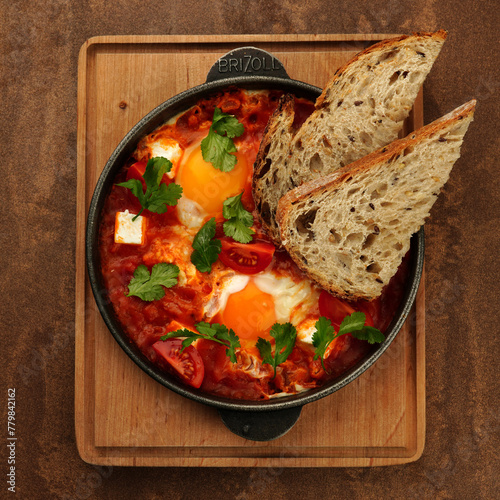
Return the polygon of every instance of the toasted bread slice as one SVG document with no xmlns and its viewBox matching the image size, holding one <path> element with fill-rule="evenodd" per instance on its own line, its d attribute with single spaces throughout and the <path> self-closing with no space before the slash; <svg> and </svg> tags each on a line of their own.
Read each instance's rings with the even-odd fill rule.
<svg viewBox="0 0 500 500">
<path fill-rule="evenodd" d="M 280 200 L 277 213 L 282 243 L 298 266 L 322 287 L 340 297 L 352 300 L 376 298 L 395 273 L 409 248 L 411 235 L 417 231 L 424 222 L 441 189 L 447 180 L 454 163 L 459 158 L 462 140 L 473 117 L 476 101 L 472 100 L 432 123 L 389 145 L 376 151 L 328 176 L 308 182 L 291 191 Z"/>
<path fill-rule="evenodd" d="M 255 164 L 253 180 L 253 195 L 262 224 L 276 243 L 280 243 L 279 230 L 276 223 L 275 215 L 279 199 L 291 189 L 311 180 L 331 173 L 396 139 L 411 109 L 424 80 L 438 55 L 446 37 L 446 32 L 442 30 L 434 33 L 422 33 L 383 41 L 364 50 L 337 71 L 316 102 L 315 110 L 296 133 L 292 128 L 294 116 L 293 98 L 289 96 L 284 98 L 271 118 L 263 138 Z"/>
</svg>

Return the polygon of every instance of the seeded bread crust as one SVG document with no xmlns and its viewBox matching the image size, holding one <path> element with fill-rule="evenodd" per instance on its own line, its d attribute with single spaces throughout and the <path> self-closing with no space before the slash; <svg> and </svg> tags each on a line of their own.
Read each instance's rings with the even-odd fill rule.
<svg viewBox="0 0 500 500">
<path fill-rule="evenodd" d="M 425 221 L 455 162 L 460 157 L 460 147 L 468 127 L 473 118 L 476 101 L 472 100 L 432 123 L 323 178 L 313 180 L 292 190 L 279 201 L 277 217 L 281 233 L 281 241 L 298 267 L 323 288 L 342 298 L 352 300 L 376 298 L 395 273 L 409 248 L 411 235 L 416 232 Z"/>
<path fill-rule="evenodd" d="M 257 211 L 263 225 L 276 244 L 280 244 L 280 234 L 275 215 L 279 199 L 291 189 L 311 180 L 331 173 L 396 139 L 412 107 L 419 90 L 439 53 L 446 37 L 446 32 L 442 30 L 434 33 L 419 33 L 409 36 L 402 36 L 380 42 L 359 53 L 349 62 L 337 70 L 315 103 L 315 110 L 297 132 L 293 130 L 293 98 L 287 96 L 271 118 L 256 160 L 253 181 L 253 193 Z"/>
</svg>

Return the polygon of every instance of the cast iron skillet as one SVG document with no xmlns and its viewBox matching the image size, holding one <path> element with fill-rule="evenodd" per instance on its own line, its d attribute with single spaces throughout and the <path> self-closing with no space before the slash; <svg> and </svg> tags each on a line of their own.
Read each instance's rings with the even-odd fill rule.
<svg viewBox="0 0 500 500">
<path fill-rule="evenodd" d="M 122 330 L 107 297 L 100 272 L 98 241 L 100 215 L 116 174 L 134 151 L 139 140 L 173 116 L 195 104 L 200 98 L 232 85 L 250 89 L 279 89 L 314 101 L 322 89 L 290 78 L 279 60 L 265 51 L 252 47 L 245 47 L 230 52 L 219 59 L 210 70 L 205 83 L 176 95 L 153 110 L 131 129 L 110 157 L 97 183 L 88 214 L 86 234 L 86 257 L 90 283 L 100 312 L 114 338 L 131 359 L 144 371 L 163 385 L 183 396 L 217 408 L 224 423 L 231 431 L 242 437 L 257 441 L 266 441 L 280 437 L 290 430 L 298 419 L 303 405 L 310 403 L 339 390 L 364 372 L 382 355 L 405 322 L 415 298 L 422 271 L 424 252 L 424 234 L 422 229 L 412 237 L 411 249 L 410 276 L 402 303 L 386 334 L 386 340 L 380 344 L 358 364 L 338 378 L 318 388 L 300 394 L 263 401 L 244 401 L 228 399 L 206 394 L 185 385 L 177 379 L 162 371 L 151 363 L 129 339 Z"/>
</svg>

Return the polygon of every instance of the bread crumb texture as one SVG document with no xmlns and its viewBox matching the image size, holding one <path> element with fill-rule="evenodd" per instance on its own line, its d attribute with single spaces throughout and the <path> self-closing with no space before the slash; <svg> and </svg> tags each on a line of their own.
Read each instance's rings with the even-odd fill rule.
<svg viewBox="0 0 500 500">
<path fill-rule="evenodd" d="M 279 244 L 280 236 L 275 217 L 279 199 L 296 186 L 331 173 L 396 140 L 411 109 L 424 80 L 438 55 L 445 39 L 444 32 L 438 32 L 401 37 L 381 42 L 360 53 L 335 73 L 316 102 L 316 109 L 296 133 L 292 130 L 293 106 L 285 105 L 272 117 L 257 158 L 254 179 L 254 196 L 261 219 L 275 241 Z"/>
<path fill-rule="evenodd" d="M 454 163 L 459 157 L 463 137 L 472 118 L 472 112 L 467 111 L 464 116 L 454 112 L 402 140 L 398 141 L 390 148 L 384 148 L 355 163 L 323 186 L 315 187 L 310 193 L 302 194 L 290 203 L 291 196 L 284 200 L 283 212 L 281 232 L 283 243 L 299 266 L 322 286 L 342 297 L 372 299 L 378 296 L 394 274 L 409 248 L 411 235 L 421 228 L 449 175 Z"/>
</svg>

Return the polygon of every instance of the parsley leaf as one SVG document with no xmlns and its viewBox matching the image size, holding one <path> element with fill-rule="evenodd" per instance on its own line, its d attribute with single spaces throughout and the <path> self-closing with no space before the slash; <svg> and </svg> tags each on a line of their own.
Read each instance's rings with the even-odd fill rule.
<svg viewBox="0 0 500 500">
<path fill-rule="evenodd" d="M 376 328 L 369 326 L 365 326 L 366 317 L 364 313 L 360 312 L 354 312 L 349 316 L 345 317 L 340 326 L 338 336 L 342 335 L 346 333 L 351 333 L 351 335 L 361 340 L 367 340 L 370 344 L 383 342 L 385 339 L 385 335 Z"/>
<path fill-rule="evenodd" d="M 357 330 L 361 330 L 365 325 L 366 317 L 364 313 L 360 312 L 354 312 L 349 316 L 345 317 L 340 325 L 338 334 L 339 336 L 348 333 L 350 333 Z"/>
<path fill-rule="evenodd" d="M 221 250 L 221 241 L 215 238 L 216 226 L 215 217 L 213 217 L 202 226 L 194 238 L 192 245 L 194 250 L 191 255 L 191 261 L 196 267 L 199 272 L 210 272 L 213 263 L 216 261 Z"/>
<path fill-rule="evenodd" d="M 164 174 L 169 173 L 172 167 L 172 163 L 167 158 L 163 157 L 152 157 L 148 162 L 143 177 L 145 181 L 147 187 L 159 186 Z"/>
<path fill-rule="evenodd" d="M 135 179 L 131 179 L 125 182 L 116 184 L 118 186 L 126 187 L 132 191 L 132 194 L 138 198 L 141 206 L 144 206 L 146 202 L 142 184 L 139 180 Z M 133 220 L 139 215 L 138 213 L 137 215 Z M 142 208 L 141 211 L 142 213 Z"/>
<path fill-rule="evenodd" d="M 258 349 L 263 360 L 263 364 L 267 363 L 273 366 L 274 360 L 272 354 L 272 346 L 270 342 L 260 337 L 259 336 L 256 346 Z"/>
<path fill-rule="evenodd" d="M 270 364 L 274 370 L 274 377 L 276 377 L 276 370 L 277 366 L 284 362 L 292 352 L 296 339 L 296 328 L 290 323 L 275 323 L 271 329 L 270 334 L 275 340 L 274 357 L 272 354 L 272 347 L 270 342 L 260 337 L 256 345 L 260 353 L 263 360 L 263 364 Z"/>
<path fill-rule="evenodd" d="M 145 209 L 160 214 L 164 213 L 168 210 L 168 206 L 175 206 L 182 193 L 182 187 L 174 183 L 166 184 L 161 182 L 164 174 L 168 173 L 172 167 L 172 163 L 167 159 L 163 157 L 156 157 L 150 159 L 147 164 L 145 172 L 143 176 L 146 186 L 146 192 L 144 192 L 142 183 L 137 179 L 130 179 L 125 182 L 116 184 L 119 186 L 129 188 L 138 199 L 141 205 L 141 210 L 132 220 L 134 221 Z"/>
<path fill-rule="evenodd" d="M 312 340 L 313 345 L 316 349 L 313 360 L 320 358 L 323 368 L 326 371 L 324 364 L 325 354 L 328 347 L 332 341 L 341 336 L 350 333 L 353 337 L 367 341 L 371 344 L 384 342 L 385 338 L 384 334 L 376 328 L 369 326 L 365 326 L 366 317 L 364 313 L 360 312 L 354 312 L 349 316 L 345 317 L 340 325 L 339 330 L 336 334 L 330 320 L 324 317 L 320 317 L 316 324 L 316 330 L 313 335 Z"/>
<path fill-rule="evenodd" d="M 218 107 L 214 109 L 213 121 L 212 126 L 218 134 L 222 134 L 226 133 L 227 137 L 233 138 L 238 137 L 242 135 L 244 131 L 244 127 L 242 123 L 240 123 L 234 115 L 227 114 L 222 112 Z"/>
<path fill-rule="evenodd" d="M 234 364 L 236 359 L 235 349 L 241 346 L 238 338 L 232 329 L 229 329 L 225 326 L 217 323 L 211 324 L 204 322 L 200 322 L 195 325 L 197 332 L 190 330 L 184 329 L 171 332 L 159 338 L 162 340 L 178 337 L 186 337 L 182 343 L 183 349 L 189 346 L 196 340 L 200 338 L 214 341 L 226 346 L 226 354 Z"/>
<path fill-rule="evenodd" d="M 371 344 L 384 342 L 385 338 L 384 334 L 376 328 L 369 326 L 364 326 L 362 329 L 351 332 L 351 335 L 361 340 L 366 340 Z"/>
<path fill-rule="evenodd" d="M 316 329 L 312 337 L 312 344 L 316 349 L 315 354 L 313 360 L 320 358 L 324 370 L 326 371 L 324 364 L 324 358 L 326 350 L 329 344 L 334 340 L 335 336 L 335 332 L 330 320 L 323 316 L 315 323 Z"/>
<path fill-rule="evenodd" d="M 153 266 L 150 273 L 145 265 L 139 265 L 136 269 L 133 277 L 128 286 L 129 292 L 127 296 L 136 296 L 145 301 L 151 301 L 160 299 L 165 295 L 165 291 L 163 287 L 170 288 L 177 284 L 177 278 L 179 273 L 179 269 L 177 265 L 166 263 L 158 263 Z"/>
<path fill-rule="evenodd" d="M 214 110 L 213 120 L 207 136 L 201 142 L 201 149 L 204 161 L 211 163 L 216 168 L 224 172 L 228 172 L 234 169 L 237 162 L 236 156 L 231 154 L 237 151 L 232 138 L 241 136 L 244 131 L 244 126 L 239 122 L 235 116 L 224 113 L 217 106 Z"/>
<path fill-rule="evenodd" d="M 241 200 L 243 192 L 238 195 L 226 199 L 223 204 L 223 216 L 226 220 L 223 225 L 223 229 L 226 236 L 228 236 L 241 243 L 249 243 L 252 239 L 254 232 L 251 228 L 254 221 L 251 213 L 246 210 L 243 206 Z"/>
</svg>

